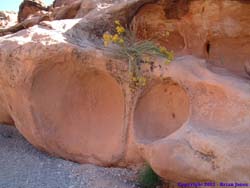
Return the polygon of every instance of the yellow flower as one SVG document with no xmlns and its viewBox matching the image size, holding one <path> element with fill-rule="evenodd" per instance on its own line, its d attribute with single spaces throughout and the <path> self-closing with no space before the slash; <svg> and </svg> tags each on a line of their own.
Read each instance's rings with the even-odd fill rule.
<svg viewBox="0 0 250 188">
<path fill-rule="evenodd" d="M 125 32 L 125 28 L 121 26 L 117 26 L 116 29 L 117 33 L 120 34 L 124 33 Z"/>
<path fill-rule="evenodd" d="M 147 81 L 147 79 L 146 78 L 142 76 L 142 77 L 137 78 L 137 80 L 135 81 L 137 81 L 136 85 L 141 86 L 145 86 Z"/>
<path fill-rule="evenodd" d="M 103 37 L 104 41 L 111 41 L 112 37 L 113 36 L 107 33 L 106 33 L 102 35 L 104 36 Z"/>
<path fill-rule="evenodd" d="M 164 47 L 160 47 L 160 52 L 166 54 L 167 53 L 167 49 Z"/>
<path fill-rule="evenodd" d="M 148 55 L 144 55 L 143 59 L 145 63 L 150 63 L 151 59 L 152 58 Z"/>
<path fill-rule="evenodd" d="M 109 46 L 109 42 L 108 41 L 104 41 L 104 46 L 107 47 Z"/>
<path fill-rule="evenodd" d="M 166 65 L 170 64 L 171 60 L 167 59 L 165 62 L 165 64 L 168 64 Z"/>
<path fill-rule="evenodd" d="M 121 25 L 119 20 L 116 20 L 115 23 L 117 25 Z"/>
<path fill-rule="evenodd" d="M 124 44 L 124 39 L 120 38 L 119 41 L 120 44 Z"/>
<path fill-rule="evenodd" d="M 132 77 L 132 81 L 136 82 L 137 80 L 137 78 L 136 77 Z"/>
<path fill-rule="evenodd" d="M 169 60 L 173 60 L 174 58 L 174 52 L 172 51 L 170 52 L 169 53 L 169 58 L 168 56 Z"/>
<path fill-rule="evenodd" d="M 119 40 L 120 39 L 118 34 L 116 34 L 112 37 L 112 41 L 115 43 L 117 43 Z"/>
<path fill-rule="evenodd" d="M 112 35 L 111 35 L 107 33 L 105 33 L 104 35 L 103 33 L 104 45 L 105 46 L 107 47 L 112 40 Z"/>
</svg>

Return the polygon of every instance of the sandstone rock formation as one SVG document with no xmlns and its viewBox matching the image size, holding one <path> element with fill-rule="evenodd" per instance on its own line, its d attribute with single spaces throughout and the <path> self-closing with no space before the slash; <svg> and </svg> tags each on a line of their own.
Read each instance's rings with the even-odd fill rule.
<svg viewBox="0 0 250 188">
<path fill-rule="evenodd" d="M 30 16 L 35 14 L 40 11 L 47 11 L 48 9 L 45 5 L 42 0 L 24 0 L 20 5 L 18 15 L 18 22 L 20 23 Z"/>
<path fill-rule="evenodd" d="M 200 0 L 196 1 L 177 0 L 177 1 L 162 0 L 155 4 L 149 4 L 140 9 L 133 22 L 135 30 L 140 38 L 152 38 L 169 48 L 173 49 L 178 54 L 192 54 L 202 58 L 204 58 L 218 66 L 225 67 L 234 73 L 244 75 L 244 62 L 249 61 L 250 41 L 250 19 L 249 15 L 250 5 L 250 1 L 220 1 L 212 0 L 204 1 Z M 158 35 L 162 31 L 169 31 L 170 35 L 167 39 Z M 236 49 L 238 53 L 234 53 Z"/>
<path fill-rule="evenodd" d="M 75 2 L 77 0 L 54 0 L 53 5 L 53 7 L 60 7 L 69 5 Z"/>
<path fill-rule="evenodd" d="M 17 16 L 15 12 L 9 11 L 0 11 L 0 29 L 2 29 L 10 27 L 16 24 L 17 20 Z"/>
<path fill-rule="evenodd" d="M 245 51 L 250 46 L 245 42 L 249 40 L 248 29 L 250 21 L 246 14 L 249 4 L 241 1 L 221 1 L 209 0 L 210 4 L 203 1 L 171 1 L 138 0 L 118 1 L 105 7 L 84 6 L 84 1 L 75 1 L 80 5 L 75 17 L 85 7 L 91 7 L 81 19 L 58 20 L 38 22 L 40 24 L 0 38 L 0 122 L 14 121 L 15 125 L 28 141 L 38 148 L 57 156 L 82 163 L 92 163 L 104 166 L 126 166 L 147 161 L 158 174 L 166 180 L 179 181 L 232 181 L 249 182 L 250 163 L 248 146 L 250 142 L 250 84 L 248 79 L 214 65 L 213 60 L 217 61 L 215 53 L 221 52 L 223 58 L 242 56 L 235 62 L 234 69 L 230 69 L 230 58 L 225 65 L 231 70 L 241 69 L 250 54 Z M 103 47 L 102 34 L 113 29 L 114 23 L 117 19 L 133 28 L 140 38 L 151 38 L 151 34 L 171 31 L 167 42 L 163 37 L 155 40 L 175 50 L 178 57 L 169 65 L 165 65 L 161 58 L 156 58 L 152 68 L 146 64 L 140 68 L 149 79 L 146 87 L 131 91 L 129 87 L 128 63 L 122 59 L 116 59 Z M 236 44 L 236 48 L 232 54 L 230 44 Z M 238 31 L 232 26 L 232 22 L 238 26 Z M 181 7 L 174 10 L 170 7 Z M 207 19 L 201 19 L 203 14 Z"/>
</svg>

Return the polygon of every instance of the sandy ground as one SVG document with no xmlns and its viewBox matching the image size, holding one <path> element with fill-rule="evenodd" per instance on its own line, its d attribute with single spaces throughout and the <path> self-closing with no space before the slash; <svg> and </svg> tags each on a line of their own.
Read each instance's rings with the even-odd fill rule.
<svg viewBox="0 0 250 188">
<path fill-rule="evenodd" d="M 104 168 L 91 165 L 82 165 L 50 156 L 37 150 L 22 137 L 14 127 L 0 125 L 0 188 L 133 188 L 137 187 L 134 179 L 135 175 L 135 172 L 126 169 L 112 168 Z"/>
</svg>

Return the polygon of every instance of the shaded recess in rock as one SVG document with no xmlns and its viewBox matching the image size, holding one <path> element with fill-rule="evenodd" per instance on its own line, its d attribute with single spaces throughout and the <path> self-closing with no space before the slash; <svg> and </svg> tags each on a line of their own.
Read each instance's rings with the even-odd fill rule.
<svg viewBox="0 0 250 188">
<path fill-rule="evenodd" d="M 191 1 L 189 0 L 164 0 L 159 2 L 164 4 L 164 8 L 165 14 L 168 19 L 179 19 L 189 12 L 189 6 Z"/>
<path fill-rule="evenodd" d="M 140 98 L 137 103 L 135 110 L 134 117 L 134 127 L 137 139 L 143 142 L 152 142 L 162 138 L 166 137 L 180 128 L 183 124 L 188 119 L 189 115 L 189 98 L 187 94 L 183 88 L 178 84 L 171 80 L 167 80 L 169 81 L 160 82 L 149 88 L 145 92 Z"/>
<path fill-rule="evenodd" d="M 35 122 L 46 146 L 46 150 L 60 156 L 83 163 L 92 161 L 95 163 L 105 165 L 111 164 L 118 160 L 122 152 L 123 130 L 124 103 L 123 94 L 119 86 L 113 78 L 104 72 L 96 70 L 91 70 L 81 71 L 64 63 L 64 64 L 40 70 L 34 78 L 34 82 L 32 90 L 32 101 Z"/>
</svg>

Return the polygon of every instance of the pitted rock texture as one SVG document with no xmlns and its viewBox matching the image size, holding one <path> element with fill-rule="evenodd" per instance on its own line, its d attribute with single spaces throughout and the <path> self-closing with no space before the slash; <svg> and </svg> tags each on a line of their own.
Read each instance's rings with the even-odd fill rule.
<svg viewBox="0 0 250 188">
<path fill-rule="evenodd" d="M 173 50 L 177 54 L 192 54 L 208 60 L 209 62 L 218 66 L 224 67 L 235 73 L 245 75 L 244 64 L 249 61 L 250 42 L 250 19 L 249 15 L 250 5 L 250 1 L 230 1 L 226 0 L 220 1 L 213 0 L 205 1 L 201 0 L 193 1 L 168 1 L 162 0 L 157 3 L 145 5 L 135 16 L 132 24 L 139 37 L 144 38 L 152 38 L 161 44 Z M 169 37 L 162 36 L 167 30 L 169 33 Z M 237 53 L 235 53 L 235 49 L 237 49 Z"/>
<path fill-rule="evenodd" d="M 1 104 L 0 121 L 13 120 L 16 127 L 29 142 L 40 149 L 61 157 L 82 163 L 90 163 L 106 166 L 127 166 L 147 161 L 158 174 L 166 180 L 179 181 L 230 181 L 249 182 L 250 161 L 248 148 L 250 135 L 249 125 L 250 121 L 250 81 L 212 64 L 210 57 L 204 56 L 203 51 L 213 51 L 213 43 L 207 43 L 208 36 L 225 38 L 231 43 L 238 37 L 242 48 L 248 47 L 243 43 L 249 38 L 247 33 L 249 20 L 245 13 L 250 4 L 239 1 L 205 1 L 181 1 L 165 6 L 163 2 L 156 2 L 152 0 L 132 0 L 113 4 L 101 9 L 97 6 L 91 10 L 81 19 L 46 21 L 11 35 L 0 37 L 0 98 Z M 131 91 L 129 84 L 128 63 L 122 59 L 116 59 L 103 46 L 102 36 L 104 32 L 114 29 L 114 20 L 120 20 L 124 24 L 132 26 L 140 37 L 150 36 L 148 32 L 158 34 L 172 28 L 169 39 L 178 56 L 190 51 L 193 55 L 177 57 L 170 65 L 164 64 L 164 59 L 155 58 L 152 68 L 145 64 L 141 68 L 143 74 L 148 77 L 147 86 Z M 228 24 L 220 25 L 224 15 L 231 17 L 236 14 L 240 15 L 234 17 L 234 23 L 247 27 L 236 32 L 231 30 Z M 234 53 L 220 53 L 224 57 L 242 55 L 250 55 L 235 47 Z M 209 19 L 205 22 L 200 16 L 203 9 Z M 183 7 L 179 11 L 170 13 L 171 7 Z M 239 67 L 243 61 L 239 58 L 234 66 Z M 147 30 L 139 29 L 147 20 L 147 24 L 142 26 Z M 218 28 L 211 21 L 216 19 Z M 164 40 L 160 38 L 160 42 L 165 45 Z M 83 6 L 80 2 L 74 2 L 78 5 Z M 230 46 L 224 44 L 223 49 Z M 198 59 L 194 55 L 204 57 Z M 224 9 L 217 9 L 219 5 Z"/>
<path fill-rule="evenodd" d="M 204 60 L 200 60 L 189 57 L 181 57 L 179 61 L 171 64 L 168 68 L 168 76 L 173 79 L 184 87 L 190 103 L 190 111 L 189 116 L 179 129 L 163 138 L 161 137 L 153 142 L 142 142 L 138 139 L 141 150 L 144 154 L 144 158 L 148 161 L 158 174 L 166 179 L 186 182 L 191 180 L 196 181 L 204 181 L 208 180 L 219 181 L 249 181 L 247 170 L 249 168 L 249 164 L 246 147 L 249 142 L 248 128 L 250 117 L 249 89 L 250 90 L 249 80 L 244 80 L 236 77 L 224 70 L 219 70 L 209 66 Z"/>
</svg>

